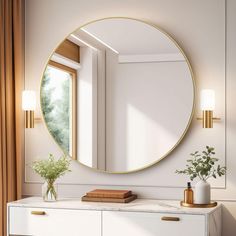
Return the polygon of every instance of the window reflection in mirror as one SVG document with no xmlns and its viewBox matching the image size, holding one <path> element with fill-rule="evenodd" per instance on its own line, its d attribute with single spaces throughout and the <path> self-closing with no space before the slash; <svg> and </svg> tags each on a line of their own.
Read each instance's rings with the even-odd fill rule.
<svg viewBox="0 0 236 236">
<path fill-rule="evenodd" d="M 65 153 L 69 153 L 72 157 L 73 149 L 73 102 L 73 85 L 76 78 L 76 71 L 73 71 L 65 66 L 60 65 L 59 63 L 51 62 L 47 67 L 45 71 L 41 86 L 41 104 L 43 115 L 49 131 L 55 140 L 64 151 Z"/>
</svg>

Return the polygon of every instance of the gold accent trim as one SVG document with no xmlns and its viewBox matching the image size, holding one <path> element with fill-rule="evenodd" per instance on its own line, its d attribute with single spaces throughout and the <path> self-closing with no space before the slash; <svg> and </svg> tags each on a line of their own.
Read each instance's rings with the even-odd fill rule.
<svg viewBox="0 0 236 236">
<path fill-rule="evenodd" d="M 202 122 L 202 127 L 205 128 L 213 128 L 213 121 L 220 121 L 221 119 L 222 118 L 214 117 L 213 116 L 213 111 L 208 110 L 204 110 L 203 112 L 202 110 L 202 115 L 203 113 L 202 117 L 197 117 L 197 120 L 201 120 Z"/>
<path fill-rule="evenodd" d="M 31 214 L 34 215 L 46 215 L 46 212 L 44 211 L 31 211 Z"/>
<path fill-rule="evenodd" d="M 221 119 L 222 118 L 214 117 L 213 118 L 212 117 L 213 121 L 220 121 Z M 197 117 L 197 120 L 203 120 L 203 118 L 201 117 Z"/>
<path fill-rule="evenodd" d="M 185 59 L 188 66 L 190 72 L 193 85 L 193 98 L 192 111 L 189 120 L 185 129 L 183 133 L 176 144 L 164 155 L 156 161 L 141 168 L 136 169 L 131 171 L 119 172 L 111 172 L 102 170 L 92 167 L 90 167 L 78 161 L 81 165 L 87 168 L 92 169 L 98 172 L 104 173 L 115 174 L 126 174 L 135 173 L 142 170 L 146 169 L 158 163 L 171 153 L 181 142 L 185 136 L 190 126 L 193 119 L 194 111 L 195 107 L 196 91 L 196 87 L 193 70 L 191 66 L 190 62 L 185 53 L 183 50 L 172 36 L 171 36 L 159 26 L 155 25 L 156 24 L 146 22 L 146 21 L 134 18 L 128 17 L 122 17 L 118 16 L 116 17 L 107 17 L 94 20 L 82 25 L 72 32 L 67 35 L 55 48 L 48 58 L 47 62 L 45 64 L 44 69 L 41 76 L 40 89 L 40 105 L 42 117 L 46 127 L 49 133 L 58 147 L 61 149 L 63 153 L 67 154 L 58 144 L 53 137 L 49 131 L 48 127 L 45 121 L 42 110 L 41 96 L 42 90 L 42 80 L 48 64 L 52 56 L 56 50 L 64 40 L 68 38 L 73 32 L 90 24 L 95 22 L 104 20 L 109 19 L 126 19 L 135 20 L 146 24 L 155 28 L 161 32 L 171 40 L 180 51 Z M 77 159 L 72 157 L 71 157 L 73 159 Z"/>
<path fill-rule="evenodd" d="M 34 128 L 34 111 L 32 110 L 26 110 L 25 113 L 25 127 L 28 128 Z"/>
<path fill-rule="evenodd" d="M 180 218 L 178 217 L 171 217 L 165 216 L 160 219 L 163 221 L 176 221 L 174 222 L 179 221 L 180 221 Z"/>
<path fill-rule="evenodd" d="M 202 111 L 203 118 L 202 127 L 205 128 L 213 128 L 213 111 L 207 110 L 203 110 L 205 111 Z"/>
<path fill-rule="evenodd" d="M 208 204 L 197 204 L 193 203 L 193 204 L 183 202 L 182 200 L 180 203 L 180 205 L 184 207 L 195 208 L 209 208 L 217 206 L 217 202 L 212 202 Z"/>
</svg>

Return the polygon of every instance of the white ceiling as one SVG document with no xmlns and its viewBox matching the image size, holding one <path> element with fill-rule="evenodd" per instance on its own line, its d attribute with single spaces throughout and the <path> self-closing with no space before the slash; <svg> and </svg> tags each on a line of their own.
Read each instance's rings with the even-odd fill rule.
<svg viewBox="0 0 236 236">
<path fill-rule="evenodd" d="M 85 30 L 99 39 L 117 51 L 121 54 L 159 54 L 176 54 L 180 53 L 178 48 L 169 37 L 154 27 L 142 22 L 136 20 L 128 19 L 117 18 L 115 19 L 106 19 L 92 23 L 82 28 L 82 30 Z M 81 32 L 80 28 L 77 33 Z"/>
</svg>

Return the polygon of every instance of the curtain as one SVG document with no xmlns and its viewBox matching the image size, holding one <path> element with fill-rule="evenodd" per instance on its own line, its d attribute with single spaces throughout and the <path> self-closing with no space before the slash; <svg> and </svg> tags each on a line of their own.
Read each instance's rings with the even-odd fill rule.
<svg viewBox="0 0 236 236">
<path fill-rule="evenodd" d="M 21 198 L 22 178 L 22 171 L 23 129 L 23 118 L 21 106 L 21 93 L 23 86 L 23 74 L 24 62 L 23 58 L 24 46 L 24 0 L 0 0 L 0 236 L 6 236 L 7 210 L 6 203 Z"/>
</svg>

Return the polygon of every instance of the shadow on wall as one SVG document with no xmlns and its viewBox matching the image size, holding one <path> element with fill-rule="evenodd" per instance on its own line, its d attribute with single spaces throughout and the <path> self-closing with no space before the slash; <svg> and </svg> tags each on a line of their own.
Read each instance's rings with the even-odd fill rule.
<svg viewBox="0 0 236 236">
<path fill-rule="evenodd" d="M 231 204 L 227 203 L 228 204 L 223 203 L 225 204 L 222 207 L 222 236 L 235 236 L 236 234 L 236 208 L 235 204 Z"/>
</svg>

